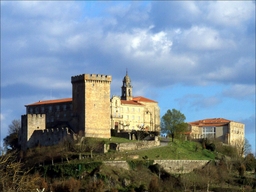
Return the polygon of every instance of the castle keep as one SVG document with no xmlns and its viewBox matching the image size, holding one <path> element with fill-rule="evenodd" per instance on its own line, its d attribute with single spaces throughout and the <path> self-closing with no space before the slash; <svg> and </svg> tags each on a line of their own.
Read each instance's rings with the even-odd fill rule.
<svg viewBox="0 0 256 192">
<path fill-rule="evenodd" d="M 123 84 L 121 88 L 121 97 L 117 96 L 110 97 L 110 86 L 112 79 L 110 75 L 84 74 L 71 77 L 72 89 L 72 98 L 66 98 L 53 100 L 39 101 L 25 106 L 26 108 L 26 115 L 21 116 L 22 124 L 21 131 L 19 135 L 19 140 L 22 150 L 40 145 L 53 145 L 57 144 L 65 138 L 73 139 L 79 136 L 103 138 L 111 138 L 111 129 L 117 132 L 147 131 L 156 132 L 160 132 L 160 110 L 157 102 L 143 97 L 133 97 L 131 81 L 127 73 L 123 80 Z"/>
<path fill-rule="evenodd" d="M 73 116 L 76 117 L 76 125 L 73 126 L 75 132 L 81 135 L 85 135 L 87 137 L 93 137 L 110 138 L 110 108 L 109 104 L 110 94 L 110 90 L 111 76 L 103 75 L 91 75 L 86 74 L 82 75 L 71 77 L 72 86 L 73 110 Z"/>
</svg>

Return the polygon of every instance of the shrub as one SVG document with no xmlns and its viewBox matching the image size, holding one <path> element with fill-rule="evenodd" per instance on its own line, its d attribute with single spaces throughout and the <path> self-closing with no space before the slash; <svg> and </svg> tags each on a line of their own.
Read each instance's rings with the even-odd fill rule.
<svg viewBox="0 0 256 192">
<path fill-rule="evenodd" d="M 241 163 L 239 167 L 238 168 L 239 175 L 240 177 L 244 177 L 244 176 L 246 169 L 245 165 Z"/>
<path fill-rule="evenodd" d="M 158 178 L 154 177 L 155 178 L 152 178 L 149 184 L 148 191 L 149 192 L 160 192 L 160 188 Z"/>
<path fill-rule="evenodd" d="M 70 179 L 63 181 L 55 181 L 52 186 L 52 191 L 57 192 L 78 192 L 80 188 L 80 181 L 73 178 L 70 178 Z"/>
</svg>

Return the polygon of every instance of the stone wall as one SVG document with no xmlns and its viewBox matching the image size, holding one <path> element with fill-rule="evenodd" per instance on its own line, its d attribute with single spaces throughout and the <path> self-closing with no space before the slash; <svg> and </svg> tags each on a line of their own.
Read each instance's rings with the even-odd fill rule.
<svg viewBox="0 0 256 192">
<path fill-rule="evenodd" d="M 55 145 L 62 141 L 64 139 L 68 139 L 72 140 L 73 139 L 73 135 L 68 128 L 56 128 L 54 129 L 35 130 L 34 131 L 30 138 L 27 142 L 27 148 L 30 148 L 35 147 L 39 145 L 44 146 L 50 146 Z"/>
<path fill-rule="evenodd" d="M 205 165 L 209 163 L 209 160 L 155 160 L 153 164 L 158 164 L 167 172 L 173 174 L 182 174 L 191 172 L 195 169 L 199 168 L 203 168 Z M 125 161 L 104 161 L 103 163 L 108 166 L 111 166 L 126 169 L 124 170 L 129 170 L 129 166 L 127 162 Z"/>
<path fill-rule="evenodd" d="M 108 166 L 120 168 L 127 170 L 129 170 L 129 166 L 127 162 L 125 161 L 103 161 L 103 165 L 104 164 Z"/>
<path fill-rule="evenodd" d="M 209 164 L 209 160 L 156 160 L 155 159 L 154 164 L 159 164 L 166 172 L 174 174 L 188 173 L 192 171 L 197 168 L 201 168 L 205 166 L 208 162 Z"/>
<path fill-rule="evenodd" d="M 110 149 L 113 150 L 122 152 L 125 151 L 138 150 L 142 149 L 146 149 L 158 146 L 160 145 L 160 141 L 137 141 L 139 142 L 129 143 L 110 143 Z"/>
</svg>

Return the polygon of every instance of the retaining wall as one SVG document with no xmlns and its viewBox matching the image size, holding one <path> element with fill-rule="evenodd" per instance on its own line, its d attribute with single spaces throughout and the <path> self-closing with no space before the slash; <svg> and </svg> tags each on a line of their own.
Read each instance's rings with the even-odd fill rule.
<svg viewBox="0 0 256 192">
<path fill-rule="evenodd" d="M 205 165 L 209 163 L 209 160 L 154 160 L 154 163 L 152 164 L 158 164 L 167 172 L 173 174 L 180 174 L 192 172 L 193 170 L 197 168 L 201 168 L 205 166 Z M 125 161 L 105 161 L 103 162 L 105 165 L 122 168 L 126 170 L 129 170 L 129 166 L 127 162 Z"/>
<path fill-rule="evenodd" d="M 122 152 L 125 151 L 137 150 L 144 149 L 152 148 L 153 147 L 158 146 L 160 145 L 160 141 L 159 141 L 153 140 L 155 141 L 143 141 L 132 143 L 110 143 L 110 149 L 113 150 Z"/>
</svg>

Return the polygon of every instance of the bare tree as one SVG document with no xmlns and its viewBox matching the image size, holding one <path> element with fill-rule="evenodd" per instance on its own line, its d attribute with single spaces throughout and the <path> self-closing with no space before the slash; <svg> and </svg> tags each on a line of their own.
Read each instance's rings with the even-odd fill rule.
<svg viewBox="0 0 256 192">
<path fill-rule="evenodd" d="M 251 146 L 248 140 L 246 138 L 244 139 L 240 139 L 236 141 L 235 146 L 237 150 L 239 158 L 240 157 L 242 157 L 248 155 L 251 151 Z"/>
<path fill-rule="evenodd" d="M 23 164 L 19 161 L 16 160 L 17 152 L 13 151 L 5 154 L 1 154 L 0 157 L 0 191 L 4 192 L 15 191 L 31 191 L 37 188 L 41 188 L 43 183 L 43 179 L 37 174 L 38 175 L 30 175 L 29 173 L 31 169 L 26 169 Z M 44 187 L 46 187 L 45 185 L 44 183 Z"/>
</svg>

